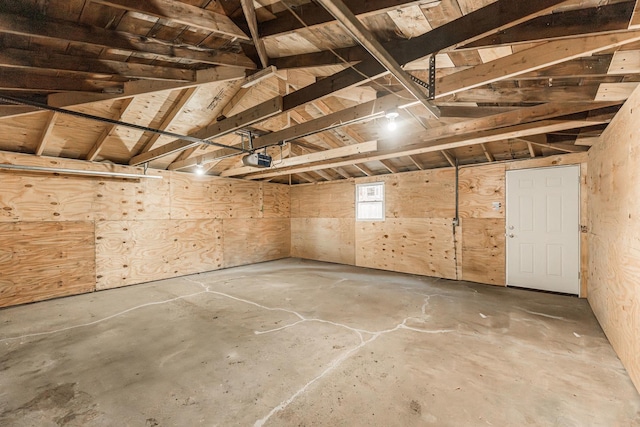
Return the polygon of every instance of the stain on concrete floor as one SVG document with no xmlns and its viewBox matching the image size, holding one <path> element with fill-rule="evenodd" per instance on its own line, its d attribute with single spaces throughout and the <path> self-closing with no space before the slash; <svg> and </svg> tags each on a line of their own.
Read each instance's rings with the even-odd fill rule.
<svg viewBox="0 0 640 427">
<path fill-rule="evenodd" d="M 640 426 L 640 397 L 600 329 L 586 301 L 575 298 L 292 259 L 288 259 L 0 310 L 0 426 L 222 426 L 235 425 L 258 426 L 424 426 L 527 425 L 536 426 Z"/>
</svg>

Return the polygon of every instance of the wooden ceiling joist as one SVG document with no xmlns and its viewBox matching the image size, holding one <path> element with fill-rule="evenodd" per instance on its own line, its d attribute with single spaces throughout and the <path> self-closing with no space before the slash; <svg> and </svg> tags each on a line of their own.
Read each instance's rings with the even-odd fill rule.
<svg viewBox="0 0 640 427">
<path fill-rule="evenodd" d="M 322 151 L 309 154 L 292 157 L 284 159 L 278 163 L 278 167 L 285 167 L 299 165 L 311 162 L 350 156 L 356 154 L 372 152 L 377 149 L 377 141 L 366 142 Z M 222 172 L 220 176 L 229 177 L 244 175 L 260 170 L 257 168 L 245 166 L 239 168 L 231 169 Z M 206 154 L 198 157 L 199 164 L 207 164 Z"/>
<path fill-rule="evenodd" d="M 437 97 L 449 95 L 497 81 L 508 79 L 512 77 L 573 59 L 604 51 L 640 40 L 640 30 L 627 32 L 600 35 L 578 40 L 558 40 L 539 45 L 487 63 L 473 67 L 439 79 L 436 84 Z"/>
<path fill-rule="evenodd" d="M 398 173 L 401 171 L 396 167 L 388 160 L 380 160 L 379 163 L 383 165 L 383 167 L 391 173 Z"/>
<path fill-rule="evenodd" d="M 86 154 L 85 160 L 90 161 L 94 161 L 100 153 L 108 140 L 114 133 L 118 125 L 112 124 L 106 126 L 102 133 L 100 135 L 87 155 Z M 117 115 L 112 119 L 120 121 L 123 117 L 133 102 L 134 98 L 133 97 L 124 100 Z"/>
<path fill-rule="evenodd" d="M 270 20 L 265 22 L 260 25 L 260 37 L 280 36 L 305 27 L 305 25 L 309 27 L 330 23 L 334 21 L 334 17 L 330 14 L 322 7 L 312 2 L 297 6 L 294 11 L 302 20 L 304 24 L 288 10 L 276 14 L 276 19 Z M 345 0 L 344 2 L 351 11 L 360 18 L 364 18 L 373 14 L 380 14 L 410 6 L 421 5 L 435 5 L 440 3 L 440 0 L 370 0 L 366 1 L 358 0 Z"/>
<path fill-rule="evenodd" d="M 353 164 L 354 167 L 360 171 L 366 176 L 372 176 L 376 175 L 374 172 L 365 165 L 361 163 L 357 163 L 359 164 Z M 345 163 L 341 166 L 345 166 L 349 165 L 349 162 L 342 162 Z M 340 167 L 340 165 L 338 165 L 334 167 Z"/>
<path fill-rule="evenodd" d="M 197 91 L 199 87 L 192 87 L 184 90 L 169 110 L 158 127 L 159 130 L 167 130 L 168 128 L 184 110 L 185 107 L 193 97 Z M 149 138 L 142 149 L 141 154 L 151 150 L 161 135 L 157 133 L 153 133 Z"/>
<path fill-rule="evenodd" d="M 189 135 L 189 136 L 202 139 L 211 139 L 228 134 L 282 112 L 282 97 L 277 97 L 259 104 L 255 107 L 210 125 Z M 137 165 L 149 162 L 161 157 L 178 152 L 180 152 L 192 147 L 201 144 L 177 140 L 150 151 L 143 153 L 132 158 L 129 163 L 131 165 Z M 229 151 L 229 154 L 236 154 L 239 150 L 227 149 L 219 151 Z"/>
<path fill-rule="evenodd" d="M 445 140 L 471 138 L 466 141 L 477 141 L 475 135 L 493 131 L 499 134 L 499 130 L 508 128 L 515 129 L 514 125 L 519 124 L 528 132 L 535 128 L 537 124 L 545 124 L 555 129 L 558 123 L 549 121 L 551 119 L 582 112 L 602 109 L 617 104 L 615 103 L 559 104 L 551 104 L 529 107 L 496 115 L 429 129 L 419 134 L 420 141 L 429 141 L 434 144 L 438 141 Z M 383 157 L 382 160 L 403 155 L 420 154 L 424 151 L 406 154 L 402 149 L 394 150 L 390 157 Z M 594 122 L 583 122 L 578 126 L 572 121 L 570 126 L 580 127 L 591 126 Z M 491 135 L 487 141 L 481 141 L 467 145 L 481 144 L 492 141 L 500 140 Z M 357 156 L 353 161 L 357 162 L 362 156 Z M 397 146 L 397 140 L 389 145 Z M 447 158 L 450 164 L 452 159 Z M 445 149 L 456 147 L 445 147 Z M 428 150 L 427 152 L 438 150 Z M 595 116 L 594 120 L 599 119 Z"/>
<path fill-rule="evenodd" d="M 415 165 L 418 170 L 423 170 L 424 168 L 422 164 L 418 162 L 414 156 L 407 156 L 411 162 L 412 163 Z"/>
<path fill-rule="evenodd" d="M 258 138 L 254 142 L 256 147 L 260 147 L 266 145 L 298 138 L 332 128 L 340 124 L 353 123 L 366 120 L 378 116 L 382 115 L 387 111 L 405 107 L 416 103 L 413 101 L 407 101 L 406 94 L 400 93 L 398 94 L 392 94 L 352 107 L 344 109 L 334 113 L 326 113 L 322 117 L 283 129 L 283 130 L 267 134 Z"/>
<path fill-rule="evenodd" d="M 584 103 L 594 100 L 600 85 L 585 85 L 583 86 L 564 86 L 542 87 L 537 86 L 522 88 L 516 88 L 512 87 L 506 88 L 499 87 L 493 88 L 485 86 L 456 93 L 450 98 L 458 102 L 492 103 L 499 99 L 502 103 L 525 104 L 533 104 L 547 102 L 569 102 Z"/>
<path fill-rule="evenodd" d="M 445 126 L 438 127 L 428 130 L 425 135 L 432 138 L 455 134 L 481 131 L 516 123 L 526 123 L 532 121 L 572 114 L 620 104 L 618 101 L 608 103 L 587 103 L 577 104 L 553 103 L 510 111 L 500 114 Z M 265 135 L 254 140 L 254 148 L 260 148 L 277 143 L 284 140 L 300 137 L 321 130 L 328 128 L 330 124 L 340 123 L 354 117 L 358 118 L 360 113 L 372 115 L 377 111 L 385 111 L 386 102 L 408 102 L 402 98 L 393 95 L 389 95 L 378 100 L 347 109 L 296 125 L 283 130 Z M 170 169 L 181 169 L 197 165 L 198 158 L 190 158 L 171 165 Z M 199 158 L 213 159 L 225 155 L 215 152 Z M 178 141 L 176 146 L 182 144 L 186 147 L 187 143 Z M 162 154 L 162 146 L 157 153 Z"/>
<path fill-rule="evenodd" d="M 15 105 L 0 105 L 0 119 L 7 117 L 14 117 L 29 114 L 36 112 L 40 112 L 41 110 L 29 106 Z"/>
<path fill-rule="evenodd" d="M 183 25 L 228 36 L 234 38 L 249 40 L 249 38 L 230 18 L 225 15 L 207 10 L 178 1 L 166 0 L 153 0 L 153 2 L 134 0 L 91 0 L 92 2 L 130 11 L 136 12 L 152 16 Z"/>
<path fill-rule="evenodd" d="M 67 22 L 39 20 L 36 26 L 29 19 L 22 16 L 0 13 L 0 33 L 4 33 L 27 37 L 33 37 L 58 41 L 70 42 L 110 49 L 118 49 L 129 52 L 140 52 L 156 55 L 170 59 L 188 59 L 199 62 L 216 65 L 223 65 L 248 69 L 256 69 L 255 63 L 245 56 L 237 53 L 199 49 L 194 49 L 142 37 L 138 35 L 95 27 L 88 27 Z"/>
<path fill-rule="evenodd" d="M 50 112 L 49 116 L 45 125 L 42 131 L 34 153 L 35 155 L 40 156 L 43 154 L 47 141 L 55 125 L 55 123 L 60 113 L 54 112 Z"/>
<path fill-rule="evenodd" d="M 139 80 L 139 81 L 124 82 L 124 91 L 119 94 L 97 94 L 75 93 L 62 93 L 49 95 L 47 103 L 51 106 L 67 108 L 87 104 L 109 100 L 123 99 L 139 95 L 147 95 L 160 92 L 196 87 L 215 82 L 222 82 L 241 79 L 245 77 L 245 70 L 227 67 L 216 67 L 211 69 L 199 70 L 196 73 L 196 80 L 192 82 L 171 82 Z"/>
<path fill-rule="evenodd" d="M 18 69 L 0 68 L 0 90 L 9 91 L 32 92 L 95 92 L 100 93 L 104 92 L 119 93 L 124 93 L 124 84 L 121 82 L 115 82 L 99 80 L 76 78 L 72 78 L 60 76 L 30 73 Z"/>
<path fill-rule="evenodd" d="M 247 23 L 249 27 L 252 39 L 262 65 L 262 68 L 266 68 L 269 64 L 269 60 L 265 45 L 259 34 L 256 12 L 253 0 L 241 0 L 241 4 Z"/>
<path fill-rule="evenodd" d="M 300 167 L 288 168 L 281 170 L 276 168 L 263 172 L 254 173 L 246 176 L 247 179 L 260 179 L 295 173 L 339 167 L 350 165 L 354 162 L 366 162 L 390 159 L 410 155 L 415 155 L 479 144 L 551 132 L 578 128 L 590 126 L 597 122 L 554 120 L 546 120 L 537 122 L 477 133 L 472 138 L 466 138 L 459 136 L 450 137 L 437 141 L 424 141 L 400 147 L 382 149 L 371 155 L 356 156 L 348 160 L 341 160 L 321 162 L 309 164 Z"/>
<path fill-rule="evenodd" d="M 555 150 L 564 153 L 573 153 L 584 152 L 588 151 L 588 147 L 577 145 L 562 143 L 556 143 L 540 142 L 534 139 L 528 138 L 521 138 L 531 147 L 529 150 L 531 154 L 531 157 L 536 157 L 537 152 L 534 147 L 538 147 L 545 148 Z"/>
<path fill-rule="evenodd" d="M 24 69 L 39 69 L 53 71 L 60 71 L 76 73 L 82 75 L 91 75 L 118 76 L 129 78 L 182 81 L 194 81 L 196 77 L 196 72 L 191 70 L 150 65 L 93 58 L 81 57 L 45 52 L 36 52 L 27 50 L 8 48 L 0 51 L 0 63 L 2 67 L 12 67 Z"/>
<path fill-rule="evenodd" d="M 636 1 L 621 2 L 583 9 L 567 10 L 544 15 L 504 30 L 500 32 L 464 45 L 458 49 L 471 49 L 526 43 L 544 40 L 548 41 L 555 39 L 586 35 L 595 35 L 594 33 L 602 33 L 629 29 L 628 26 Z"/>
<path fill-rule="evenodd" d="M 494 156 L 488 148 L 485 143 L 481 143 L 480 146 L 485 156 L 489 162 L 493 162 L 496 160 Z"/>
<path fill-rule="evenodd" d="M 102 102 L 129 98 L 134 96 L 155 94 L 155 93 L 202 86 L 210 83 L 221 82 L 243 79 L 246 75 L 243 69 L 227 67 L 215 67 L 196 71 L 196 80 L 191 82 L 170 82 L 141 80 L 125 82 L 121 93 L 68 92 L 54 93 L 49 94 L 47 98 L 47 104 L 53 107 L 64 108 L 70 108 Z M 41 112 L 42 111 L 31 107 L 18 108 L 12 107 L 0 112 L 0 119 L 7 119 Z"/>
</svg>

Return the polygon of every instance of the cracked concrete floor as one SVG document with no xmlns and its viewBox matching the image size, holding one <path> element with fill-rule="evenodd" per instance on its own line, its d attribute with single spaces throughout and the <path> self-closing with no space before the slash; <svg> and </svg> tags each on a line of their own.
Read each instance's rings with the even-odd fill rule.
<svg viewBox="0 0 640 427">
<path fill-rule="evenodd" d="M 5 426 L 313 426 L 425 426 L 528 425 L 543 426 L 640 426 L 640 398 L 598 325 L 586 301 L 575 298 L 292 259 L 287 259 L 0 310 L 0 425 Z"/>
</svg>

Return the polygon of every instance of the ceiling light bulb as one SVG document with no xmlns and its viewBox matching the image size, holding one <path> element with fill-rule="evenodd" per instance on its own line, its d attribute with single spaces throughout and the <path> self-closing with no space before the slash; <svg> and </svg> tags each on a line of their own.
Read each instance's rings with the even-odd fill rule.
<svg viewBox="0 0 640 427">
<path fill-rule="evenodd" d="M 395 121 L 396 118 L 399 117 L 399 113 L 395 109 L 389 111 L 385 113 L 385 116 L 388 121 L 387 125 L 387 129 L 390 131 L 395 131 L 397 128 L 397 124 Z"/>
<path fill-rule="evenodd" d="M 203 165 L 201 164 L 197 164 L 196 167 L 196 171 L 195 169 L 196 174 L 200 175 L 204 175 L 205 174 L 205 170 Z"/>
</svg>

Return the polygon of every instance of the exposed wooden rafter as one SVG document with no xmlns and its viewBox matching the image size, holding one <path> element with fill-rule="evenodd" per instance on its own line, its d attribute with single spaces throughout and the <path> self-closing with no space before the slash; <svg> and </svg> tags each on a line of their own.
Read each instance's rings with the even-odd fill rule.
<svg viewBox="0 0 640 427">
<path fill-rule="evenodd" d="M 447 150 L 441 150 L 440 152 L 447 161 L 451 167 L 456 167 L 457 163 L 456 159 L 455 158 L 451 152 Z"/>
<path fill-rule="evenodd" d="M 376 141 L 370 141 L 368 142 L 331 149 L 310 154 L 291 157 L 278 162 L 278 167 L 285 167 L 303 164 L 311 162 L 342 157 L 347 157 L 352 155 L 375 151 L 377 147 Z M 248 174 L 260 169 L 244 166 L 243 167 L 227 170 L 221 173 L 221 176 L 230 177 Z M 198 161 L 202 164 L 206 164 L 207 160 L 206 155 L 199 156 Z"/>
<path fill-rule="evenodd" d="M 152 40 L 134 34 L 94 27 L 88 27 L 66 22 L 39 20 L 38 25 L 34 25 L 29 19 L 21 16 L 0 13 L 0 33 L 12 34 L 27 37 L 33 37 L 50 40 L 77 43 L 88 46 L 92 46 L 158 55 L 170 59 L 175 58 L 188 59 L 204 63 L 252 69 L 255 68 L 255 63 L 245 56 L 240 54 L 218 51 L 195 49 Z"/>
<path fill-rule="evenodd" d="M 192 87 L 184 90 L 165 116 L 158 128 L 160 130 L 166 130 L 184 110 L 185 107 L 193 97 L 197 91 L 199 87 Z M 153 133 L 145 144 L 141 152 L 143 153 L 151 150 L 161 135 L 157 133 Z"/>
<path fill-rule="evenodd" d="M 403 156 L 420 154 L 497 141 L 557 131 L 580 128 L 599 123 L 605 123 L 609 121 L 596 121 L 590 122 L 582 121 L 546 120 L 539 122 L 531 123 L 494 130 L 476 133 L 474 137 L 467 138 L 458 136 L 451 137 L 436 141 L 423 141 L 405 146 L 385 149 L 383 144 L 382 149 L 371 155 L 356 156 L 348 160 L 327 161 L 309 164 L 299 167 L 271 170 L 248 175 L 248 179 L 259 179 L 277 176 L 285 174 L 339 167 L 352 164 L 354 162 L 366 162 L 384 160 Z"/>
<path fill-rule="evenodd" d="M 134 0 L 91 0 L 92 2 L 106 5 L 117 8 L 153 16 L 170 21 L 175 23 L 189 26 L 203 30 L 221 34 L 235 38 L 249 40 L 249 38 L 241 29 L 236 26 L 230 18 L 225 15 L 217 13 L 181 2 L 169 0 L 153 0 L 153 2 Z"/>
<path fill-rule="evenodd" d="M 252 39 L 262 65 L 262 68 L 266 68 L 269 64 L 269 60 L 264 42 L 261 38 L 258 30 L 258 26 L 255 7 L 254 6 L 253 0 L 241 0 L 242 7 L 247 23 L 249 27 Z"/>
<path fill-rule="evenodd" d="M 47 141 L 52 131 L 59 114 L 55 112 L 50 112 L 46 123 L 40 135 L 34 154 L 39 156 L 43 154 Z"/>
<path fill-rule="evenodd" d="M 118 76 L 127 78 L 184 81 L 195 81 L 196 75 L 194 70 L 158 66 L 93 58 L 80 57 L 46 52 L 37 52 L 20 49 L 9 48 L 0 51 L 0 61 L 1 67 L 7 67 L 25 69 L 40 69 L 54 71 L 62 71 L 80 75 L 86 78 L 100 74 L 106 76 Z"/>
<path fill-rule="evenodd" d="M 111 124 L 106 127 L 100 135 L 87 155 L 86 154 L 85 160 L 90 161 L 94 161 L 101 152 L 110 136 L 112 136 L 117 128 L 117 125 Z M 131 105 L 134 100 L 133 97 L 124 100 L 117 115 L 112 119 L 117 120 L 121 120 Z"/>
<path fill-rule="evenodd" d="M 109 100 L 123 99 L 139 95 L 147 95 L 162 92 L 201 86 L 209 83 L 220 82 L 243 79 L 245 76 L 245 71 L 237 68 L 221 67 L 208 69 L 196 71 L 196 79 L 192 82 L 169 82 L 138 80 L 124 83 L 124 89 L 122 93 L 114 94 L 107 94 L 65 93 L 53 94 L 48 96 L 48 104 L 57 107 L 66 107 L 66 108 Z"/>
<path fill-rule="evenodd" d="M 522 74 L 553 65 L 558 63 L 604 51 L 640 40 L 640 30 L 620 33 L 600 35 L 578 40 L 556 40 L 528 49 L 504 57 L 439 79 L 436 85 L 437 97 L 449 95 L 493 82 L 510 78 Z"/>
<path fill-rule="evenodd" d="M 304 24 L 288 10 L 276 14 L 276 19 L 267 21 L 262 24 L 260 28 L 261 37 L 280 36 L 305 27 L 305 25 L 311 27 L 332 22 L 335 19 L 322 7 L 312 2 L 298 6 L 295 11 L 298 16 L 303 18 Z M 345 4 L 356 15 L 361 18 L 375 14 L 380 14 L 397 9 L 414 5 L 436 5 L 440 3 L 440 0 L 372 0 L 365 1 L 359 0 L 345 0 Z"/>
<path fill-rule="evenodd" d="M 282 97 L 276 97 L 257 106 L 249 110 L 244 111 L 226 119 L 212 124 L 204 128 L 189 135 L 196 138 L 207 139 L 222 136 L 282 112 Z M 131 165 L 139 165 L 173 153 L 180 152 L 192 147 L 200 145 L 199 143 L 188 142 L 177 140 L 158 148 L 139 155 L 132 158 L 129 163 Z M 229 154 L 237 154 L 238 150 L 222 149 L 229 150 Z"/>
<path fill-rule="evenodd" d="M 486 144 L 483 143 L 479 145 L 482 149 L 485 156 L 489 162 L 493 162 L 496 160 L 494 156 L 491 152 L 486 145 Z"/>
<path fill-rule="evenodd" d="M 0 70 L 0 90 L 8 91 L 31 92 L 95 92 L 99 93 L 103 92 L 122 93 L 125 85 L 121 82 L 117 82 L 80 78 L 72 78 L 47 74 L 38 74 L 30 73 L 15 69 L 6 68 Z"/>
</svg>

